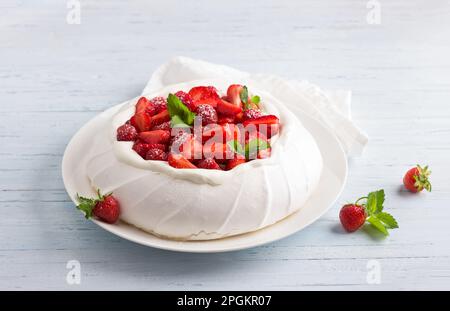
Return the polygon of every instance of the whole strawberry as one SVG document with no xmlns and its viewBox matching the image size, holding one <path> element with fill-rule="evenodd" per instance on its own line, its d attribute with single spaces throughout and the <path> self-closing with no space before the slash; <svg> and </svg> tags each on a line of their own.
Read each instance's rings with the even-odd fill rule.
<svg viewBox="0 0 450 311">
<path fill-rule="evenodd" d="M 363 226 L 367 220 L 372 226 L 386 235 L 389 235 L 388 229 L 398 228 L 398 223 L 392 215 L 383 211 L 383 205 L 385 197 L 384 190 L 379 190 L 377 191 L 371 192 L 366 196 L 359 199 L 354 203 L 345 205 L 342 208 L 339 215 L 341 223 L 345 230 L 349 232 L 354 232 Z M 366 201 L 360 205 L 360 201 Z"/>
<path fill-rule="evenodd" d="M 422 167 L 418 164 L 417 166 L 408 170 L 403 179 L 403 183 L 406 189 L 414 193 L 420 192 L 424 189 L 430 192 L 432 188 L 429 178 L 431 172 L 428 168 L 428 166 Z"/>
<path fill-rule="evenodd" d="M 348 204 L 343 206 L 339 214 L 340 220 L 345 230 L 349 232 L 353 232 L 357 230 L 365 223 L 367 217 L 364 206 L 353 204 Z"/>
<path fill-rule="evenodd" d="M 120 213 L 120 204 L 116 198 L 112 194 L 102 195 L 98 189 L 98 198 L 93 199 L 89 198 L 82 197 L 77 195 L 79 203 L 77 208 L 85 213 L 85 216 L 88 220 L 93 215 L 103 221 L 110 224 L 114 223 L 118 220 Z"/>
</svg>

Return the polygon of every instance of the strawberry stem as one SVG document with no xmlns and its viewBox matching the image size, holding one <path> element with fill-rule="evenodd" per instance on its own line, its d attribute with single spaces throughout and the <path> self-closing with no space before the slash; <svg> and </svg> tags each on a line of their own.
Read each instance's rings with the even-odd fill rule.
<svg viewBox="0 0 450 311">
<path fill-rule="evenodd" d="M 357 200 L 355 203 L 355 205 L 358 205 L 358 202 L 365 199 L 367 200 L 368 198 L 369 197 L 366 196 L 362 197 L 358 199 Z"/>
</svg>

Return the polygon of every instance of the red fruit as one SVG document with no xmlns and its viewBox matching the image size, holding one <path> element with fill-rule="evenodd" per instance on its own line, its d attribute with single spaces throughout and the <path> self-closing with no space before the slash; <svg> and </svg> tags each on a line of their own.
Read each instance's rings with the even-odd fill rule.
<svg viewBox="0 0 450 311">
<path fill-rule="evenodd" d="M 140 141 L 136 141 L 132 148 L 136 153 L 137 153 L 143 158 L 145 158 L 146 154 L 150 148 L 150 144 L 145 143 Z"/>
<path fill-rule="evenodd" d="M 219 116 L 218 119 L 217 123 L 220 124 L 230 123 L 234 123 L 234 117 L 224 116 Z"/>
<path fill-rule="evenodd" d="M 229 102 L 236 106 L 242 107 L 242 103 L 241 101 L 240 94 L 243 89 L 243 86 L 238 84 L 232 84 L 234 85 L 230 85 L 227 90 L 227 97 Z"/>
<path fill-rule="evenodd" d="M 171 129 L 171 125 L 170 121 L 167 121 L 158 125 L 153 126 L 151 129 L 152 130 L 163 130 L 170 131 Z"/>
<path fill-rule="evenodd" d="M 217 112 L 226 116 L 233 117 L 242 112 L 242 108 L 239 106 L 233 105 L 233 104 L 223 100 L 220 100 L 217 104 Z"/>
<path fill-rule="evenodd" d="M 153 148 L 149 149 L 146 155 L 146 160 L 150 160 L 165 161 L 167 160 L 167 153 L 162 150 L 158 148 Z"/>
<path fill-rule="evenodd" d="M 202 119 L 202 125 L 204 126 L 213 123 L 217 123 L 218 119 L 216 110 L 210 105 L 206 104 L 201 104 L 197 106 L 196 111 L 197 116 L 201 117 Z"/>
<path fill-rule="evenodd" d="M 217 103 L 220 99 L 216 88 L 212 86 L 199 86 L 192 88 L 189 92 L 189 94 L 193 101 L 193 109 L 191 109 L 191 111 L 195 111 L 197 106 L 204 104 L 208 104 L 216 109 Z"/>
<path fill-rule="evenodd" d="M 150 144 L 148 144 L 148 148 L 151 149 L 155 149 L 153 148 L 159 149 L 163 151 L 166 151 L 168 146 L 163 144 L 156 143 L 152 144 L 154 143 Z"/>
<path fill-rule="evenodd" d="M 167 109 L 167 102 L 165 98 L 160 96 L 152 98 L 149 102 L 154 108 L 154 113 L 157 114 Z"/>
<path fill-rule="evenodd" d="M 194 103 L 194 101 L 189 94 L 183 91 L 179 91 L 174 94 L 174 95 L 178 97 L 182 102 L 183 104 L 187 106 L 189 110 L 194 111 L 195 111 L 196 107 L 196 106 Z"/>
<path fill-rule="evenodd" d="M 169 165 L 175 168 L 184 169 L 192 169 L 197 168 L 195 165 L 190 162 L 184 157 L 180 154 L 178 154 L 170 153 L 168 156 L 168 161 Z"/>
<path fill-rule="evenodd" d="M 111 195 L 107 195 L 109 196 L 104 197 L 102 201 L 97 202 L 95 206 L 92 211 L 94 215 L 103 221 L 111 224 L 116 222 L 118 220 L 120 213 L 120 205 L 116 198 Z"/>
<path fill-rule="evenodd" d="M 203 146 L 203 156 L 206 158 L 214 158 L 218 160 L 229 159 L 233 158 L 234 154 L 227 145 L 221 142 L 207 141 Z"/>
<path fill-rule="evenodd" d="M 250 131 L 251 132 L 246 131 L 245 134 L 245 141 L 246 143 L 251 140 L 256 138 L 261 140 L 268 141 L 268 138 L 264 134 L 260 132 Z"/>
<path fill-rule="evenodd" d="M 214 159 L 210 158 L 206 158 L 206 159 L 200 161 L 197 166 L 198 168 L 209 169 L 222 170 L 221 168 Z"/>
<path fill-rule="evenodd" d="M 138 113 L 145 112 L 147 108 L 150 104 L 150 101 L 145 97 L 140 97 L 136 105 L 136 113 Z"/>
<path fill-rule="evenodd" d="M 134 141 L 137 139 L 138 133 L 135 127 L 129 124 L 124 124 L 117 129 L 117 140 L 120 141 Z"/>
<path fill-rule="evenodd" d="M 243 116 L 243 120 L 251 120 L 256 119 L 262 116 L 263 116 L 261 110 L 255 109 L 248 109 L 244 111 Z"/>
<path fill-rule="evenodd" d="M 203 100 L 210 99 L 219 99 L 219 96 L 215 87 L 211 86 L 199 86 L 197 87 L 193 87 L 189 92 L 190 97 L 196 102 Z"/>
<path fill-rule="evenodd" d="M 228 161 L 226 166 L 226 170 L 230 170 L 237 166 L 241 164 L 246 163 L 246 162 L 245 158 L 241 157 L 236 157 Z"/>
<path fill-rule="evenodd" d="M 262 116 L 258 118 L 250 120 L 246 120 L 243 124 L 246 129 L 246 131 L 250 132 L 254 130 L 255 129 L 260 132 L 264 134 L 269 138 L 275 135 L 279 132 L 279 118 L 273 115 L 265 115 L 267 116 Z"/>
<path fill-rule="evenodd" d="M 417 166 L 408 170 L 403 179 L 403 182 L 406 189 L 414 193 L 420 192 L 424 189 L 431 192 L 432 187 L 429 178 L 431 172 L 428 168 L 428 165 L 422 168 L 419 164 Z"/>
<path fill-rule="evenodd" d="M 152 131 L 148 131 L 139 133 L 139 139 L 144 142 L 150 144 L 167 144 L 170 140 L 171 135 L 169 131 L 159 130 L 154 130 Z"/>
<path fill-rule="evenodd" d="M 349 232 L 353 232 L 359 229 L 365 222 L 367 217 L 365 209 L 363 206 L 354 204 L 348 204 L 343 206 L 339 214 L 340 220 L 345 230 Z"/>
<path fill-rule="evenodd" d="M 98 190 L 98 198 L 87 198 L 79 196 L 78 197 L 79 204 L 77 208 L 84 212 L 86 218 L 90 218 L 93 215 L 105 222 L 110 223 L 114 223 L 118 220 L 120 213 L 120 205 L 117 199 L 111 194 L 105 195 L 106 196 L 101 195 L 100 190 Z"/>
<path fill-rule="evenodd" d="M 144 112 L 142 112 L 135 114 L 135 115 L 131 120 L 131 124 L 136 127 L 136 129 L 140 132 L 147 131 L 150 129 L 151 125 L 151 119 L 149 115 L 148 114 Z"/>
<path fill-rule="evenodd" d="M 164 110 L 160 112 L 152 117 L 150 122 L 152 127 L 154 127 L 168 121 L 170 121 L 170 116 L 168 110 Z"/>
<path fill-rule="evenodd" d="M 184 157 L 189 160 L 200 159 L 202 154 L 202 147 L 201 142 L 194 138 L 194 137 L 191 133 L 180 131 L 172 140 L 170 148 L 171 152 L 175 154 L 180 154 Z"/>
<path fill-rule="evenodd" d="M 227 142 L 231 140 L 236 140 L 240 141 L 241 137 L 241 134 L 240 127 L 232 123 L 228 123 L 223 125 L 222 126 L 224 134 L 224 142 Z"/>
</svg>

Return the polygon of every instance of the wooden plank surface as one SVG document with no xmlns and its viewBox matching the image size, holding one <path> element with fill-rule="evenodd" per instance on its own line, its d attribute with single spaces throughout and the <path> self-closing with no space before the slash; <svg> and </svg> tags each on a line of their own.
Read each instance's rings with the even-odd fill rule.
<svg viewBox="0 0 450 311">
<path fill-rule="evenodd" d="M 414 289 L 450 289 L 450 1 L 400 0 L 380 1 L 381 24 L 367 24 L 367 1 L 350 0 L 336 1 L 255 1 L 180 1 L 81 1 L 81 21 L 79 25 L 67 24 L 66 17 L 69 11 L 66 1 L 29 1 L 7 0 L 0 3 L 0 268 L 0 289 L 146 289 L 150 290 L 241 289 L 345 289 L 349 290 Z M 269 72 L 296 79 L 305 79 L 329 89 L 351 89 L 353 93 L 353 118 L 370 136 L 370 144 L 362 157 L 351 159 L 348 183 L 342 196 L 329 213 L 307 229 L 281 241 L 257 248 L 225 254 L 182 254 L 143 247 L 113 236 L 81 217 L 65 193 L 61 178 L 61 157 L 71 136 L 88 120 L 108 107 L 139 94 L 154 69 L 174 55 L 183 55 L 226 64 L 254 72 Z M 376 239 L 362 231 L 351 235 L 343 233 L 338 222 L 339 205 L 378 188 L 385 188 L 387 196 L 386 207 L 398 218 L 401 227 L 385 240 Z M 400 183 L 404 170 L 418 162 L 431 164 L 434 192 L 413 196 L 401 190 Z M 66 263 L 73 258 L 81 263 L 81 285 L 68 285 Z M 368 284 L 367 278 L 370 260 L 376 260 L 381 270 L 381 284 Z"/>
</svg>

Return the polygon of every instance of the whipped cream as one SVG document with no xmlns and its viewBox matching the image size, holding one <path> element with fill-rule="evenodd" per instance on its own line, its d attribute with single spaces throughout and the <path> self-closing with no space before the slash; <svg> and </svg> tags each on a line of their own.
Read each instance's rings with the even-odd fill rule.
<svg viewBox="0 0 450 311">
<path fill-rule="evenodd" d="M 264 110 L 279 117 L 281 126 L 280 133 L 271 140 L 272 152 L 271 157 L 264 159 L 257 159 L 238 166 L 229 171 L 197 169 L 175 169 L 163 161 L 145 161 L 132 148 L 133 142 L 116 142 L 116 129 L 133 115 L 137 98 L 128 101 L 112 119 L 109 125 L 93 141 L 87 168 L 87 174 L 93 187 L 101 189 L 104 193 L 112 191 L 119 200 L 122 208 L 121 219 L 148 232 L 173 239 L 192 240 L 214 239 L 254 231 L 277 222 L 301 208 L 318 183 L 322 168 L 322 156 L 313 138 L 300 122 L 283 104 L 266 92 L 256 90 L 249 86 L 250 90 L 261 97 Z M 195 81 L 167 87 L 154 94 L 144 95 L 148 98 L 165 95 L 180 90 L 188 91 L 191 87 L 199 85 L 213 85 L 222 90 L 231 83 L 224 81 Z"/>
</svg>

